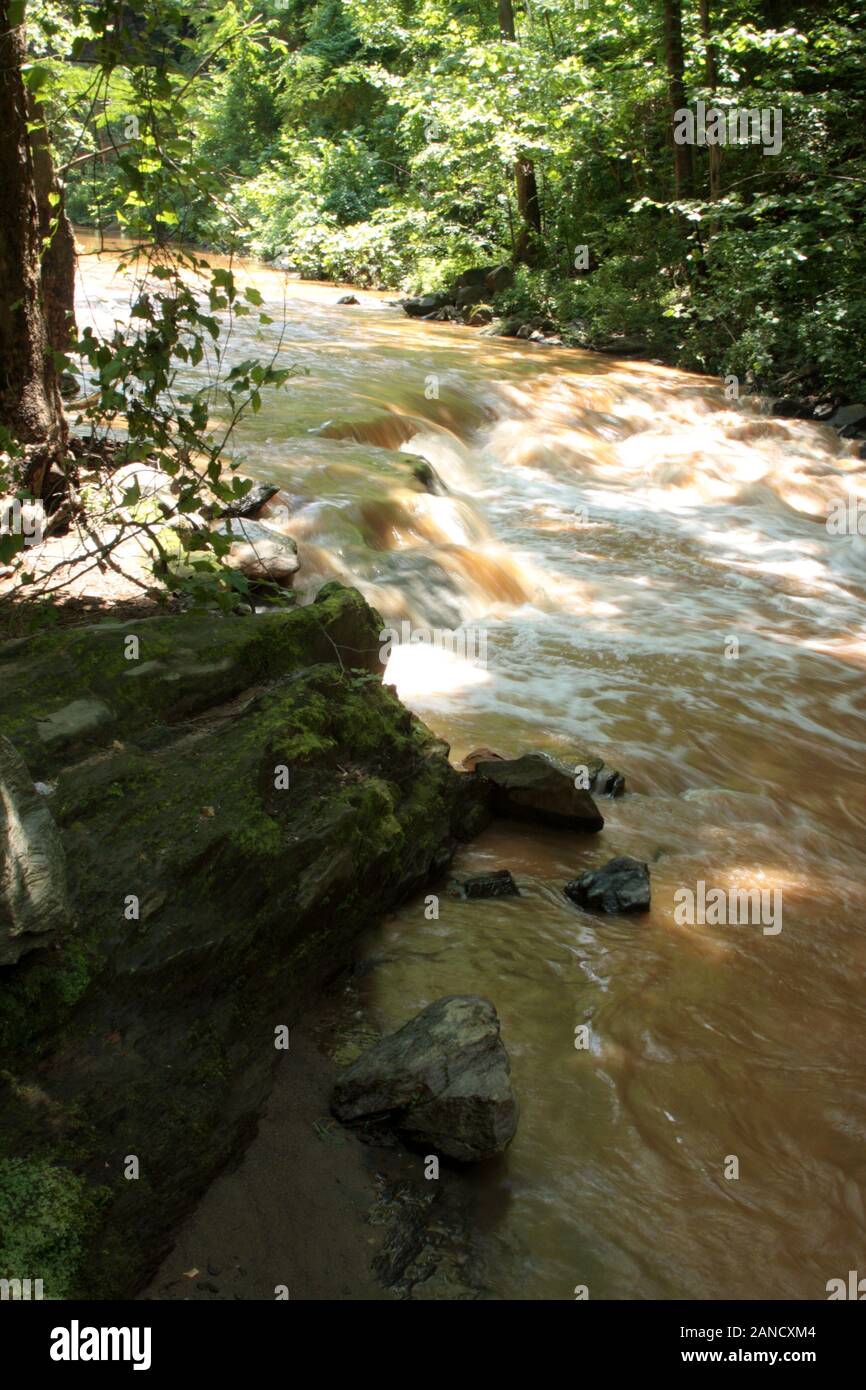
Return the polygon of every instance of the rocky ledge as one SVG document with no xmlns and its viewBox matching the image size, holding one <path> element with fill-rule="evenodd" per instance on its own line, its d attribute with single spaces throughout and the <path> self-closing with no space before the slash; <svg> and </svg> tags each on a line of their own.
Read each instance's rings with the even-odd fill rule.
<svg viewBox="0 0 866 1390">
<path fill-rule="evenodd" d="M 0 894 L 0 1110 L 0 1276 L 43 1278 L 46 1296 L 125 1297 L 139 1289 L 165 1251 L 177 1223 L 254 1130 L 286 1034 L 318 983 L 347 962 L 357 932 L 445 867 L 455 842 L 479 830 L 488 812 L 465 776 L 449 766 L 447 750 L 380 682 L 380 620 L 355 591 L 331 584 L 307 607 L 250 618 L 185 615 L 47 633 L 0 647 L 0 723 L 6 858 Z M 25 849 L 37 867 L 34 878 L 24 875 Z"/>
</svg>

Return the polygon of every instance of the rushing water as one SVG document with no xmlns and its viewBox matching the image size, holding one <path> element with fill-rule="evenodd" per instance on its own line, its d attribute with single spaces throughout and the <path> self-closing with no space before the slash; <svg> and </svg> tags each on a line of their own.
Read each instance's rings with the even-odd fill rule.
<svg viewBox="0 0 866 1390">
<path fill-rule="evenodd" d="M 864 1076 L 864 707 L 866 539 L 829 533 L 824 521 L 839 497 L 866 497 L 866 467 L 828 427 L 764 418 L 756 406 L 727 402 L 720 383 L 660 367 L 482 337 L 474 330 L 411 321 L 381 296 L 358 292 L 360 307 L 336 307 L 340 291 L 245 265 L 278 323 L 236 325 L 231 353 L 268 352 L 283 333 L 279 362 L 304 371 L 241 429 L 245 472 L 279 484 L 292 499 L 286 528 L 299 542 L 306 594 L 327 575 L 355 582 L 390 622 L 444 629 L 469 626 L 486 637 L 486 667 L 422 644 L 398 650 L 388 671 L 404 698 L 451 746 L 455 761 L 480 744 L 507 754 L 545 748 L 573 765 L 587 745 L 627 775 L 627 795 L 600 803 L 608 824 L 597 838 L 498 823 L 458 859 L 459 869 L 510 866 L 522 890 L 519 899 L 465 903 L 442 894 L 439 920 L 427 920 L 419 898 L 369 936 L 365 1002 L 378 1025 L 390 1030 L 440 994 L 482 992 L 497 1005 L 521 1103 L 520 1130 L 506 1158 L 473 1177 L 491 1290 L 498 1297 L 570 1299 L 579 1283 L 595 1298 L 824 1298 L 827 1279 L 866 1269 L 866 1080 Z M 618 853 L 650 862 L 654 903 L 648 916 L 603 918 L 580 910 L 562 896 L 562 883 Z M 676 923 L 674 893 L 703 880 L 709 887 L 782 889 L 783 930 L 770 935 L 759 925 L 691 926 Z M 129 293 L 108 259 L 85 258 L 83 313 L 125 319 Z M 448 493 L 421 492 L 408 474 L 406 453 L 432 462 Z M 575 1049 L 575 1028 L 590 1024 L 590 1048 Z"/>
</svg>

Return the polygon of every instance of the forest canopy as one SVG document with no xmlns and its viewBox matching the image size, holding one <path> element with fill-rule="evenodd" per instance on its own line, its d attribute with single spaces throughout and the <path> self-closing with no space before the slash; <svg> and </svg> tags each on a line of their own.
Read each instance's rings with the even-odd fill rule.
<svg viewBox="0 0 866 1390">
<path fill-rule="evenodd" d="M 296 267 L 303 275 L 414 290 L 437 289 L 468 264 L 519 258 L 522 268 L 500 309 L 545 314 L 580 343 L 620 334 L 676 365 L 737 374 L 761 387 L 788 376 L 855 394 L 863 387 L 859 344 L 864 336 L 864 74 L 862 5 L 826 0 L 782 4 L 777 0 L 524 0 L 233 0 L 227 5 L 157 0 L 146 5 L 150 80 L 135 65 L 136 5 L 129 4 L 114 68 L 94 104 L 91 88 L 92 27 L 103 22 L 99 5 L 76 7 L 40 0 L 30 8 L 31 36 L 73 221 L 136 230 L 153 218 L 147 189 L 128 188 L 128 172 L 154 173 L 154 161 L 194 162 L 208 177 L 189 171 L 183 203 L 158 214 L 177 236 L 222 249 L 234 245 Z M 721 112 L 780 111 L 781 147 L 774 157 L 755 143 L 677 146 L 672 137 L 675 110 L 701 102 Z M 170 143 L 149 145 L 148 90 L 164 78 L 182 111 Z M 188 82 L 205 63 L 206 81 Z"/>
</svg>

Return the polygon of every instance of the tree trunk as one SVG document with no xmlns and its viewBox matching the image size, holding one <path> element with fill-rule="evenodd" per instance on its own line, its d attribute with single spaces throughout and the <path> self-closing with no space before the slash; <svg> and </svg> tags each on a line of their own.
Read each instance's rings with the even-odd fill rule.
<svg viewBox="0 0 866 1390">
<path fill-rule="evenodd" d="M 24 447 L 26 463 L 23 484 L 33 497 L 42 497 L 50 465 L 61 458 L 66 442 L 66 427 L 58 385 L 58 375 L 50 354 L 50 337 L 43 304 L 41 269 L 41 236 L 33 150 L 27 128 L 28 105 L 21 69 L 27 55 L 23 23 L 10 29 L 9 0 L 0 0 L 0 186 L 3 190 L 3 204 L 0 213 L 0 422 Z"/>
<path fill-rule="evenodd" d="M 527 158 L 519 157 L 515 163 L 514 172 L 519 226 L 514 251 L 514 260 L 525 261 L 530 258 L 534 242 L 540 240 L 542 232 L 541 210 L 534 164 Z M 517 41 L 512 0 L 498 0 L 498 15 L 500 34 L 503 39 L 512 42 Z"/>
<path fill-rule="evenodd" d="M 686 104 L 682 23 L 682 0 L 664 0 L 664 28 L 670 116 L 673 130 L 677 112 L 685 108 Z M 692 154 L 690 145 L 674 143 L 674 171 L 675 193 L 677 198 L 690 196 L 692 183 Z"/>
<path fill-rule="evenodd" d="M 66 213 L 62 186 L 56 175 L 42 109 L 38 102 L 29 102 L 34 173 L 42 250 L 41 280 L 43 297 L 43 308 L 50 349 L 62 353 L 68 351 L 75 334 L 75 243 L 71 225 Z"/>
<path fill-rule="evenodd" d="M 705 44 L 706 84 L 709 90 L 710 102 L 714 98 L 718 82 L 718 69 L 715 50 L 709 40 L 711 31 L 710 0 L 699 0 L 701 29 Z M 721 195 L 721 148 L 717 145 L 708 145 L 709 167 L 709 196 L 711 201 L 716 201 Z"/>
</svg>

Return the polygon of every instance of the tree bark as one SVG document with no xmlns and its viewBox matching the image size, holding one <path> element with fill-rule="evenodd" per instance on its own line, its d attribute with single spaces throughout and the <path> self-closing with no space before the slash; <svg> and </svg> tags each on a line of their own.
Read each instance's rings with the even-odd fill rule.
<svg viewBox="0 0 866 1390">
<path fill-rule="evenodd" d="M 534 243 L 540 240 L 542 233 L 541 208 L 534 165 L 531 160 L 521 156 L 516 160 L 514 168 L 515 185 L 519 225 L 514 251 L 514 260 L 523 261 L 530 259 Z M 498 0 L 498 19 L 501 38 L 511 42 L 517 41 L 512 0 Z"/>
<path fill-rule="evenodd" d="M 27 54 L 23 23 L 10 29 L 9 0 L 0 0 L 0 186 L 4 192 L 0 217 L 0 426 L 5 426 L 24 449 L 26 463 L 22 483 L 32 496 L 41 498 L 51 464 L 61 458 L 67 440 L 66 427 L 43 302 L 40 223 L 33 150 L 28 130 L 28 103 L 21 70 Z"/>
<path fill-rule="evenodd" d="M 668 77 L 668 94 L 672 131 L 677 112 L 686 106 L 681 0 L 663 0 L 666 62 Z M 674 176 L 675 194 L 677 198 L 690 196 L 692 186 L 692 154 L 690 145 L 673 142 L 674 154 Z"/>
<path fill-rule="evenodd" d="M 701 29 L 705 45 L 705 60 L 706 82 L 712 102 L 718 83 L 718 69 L 715 49 L 710 42 L 711 25 L 710 12 L 710 0 L 699 0 Z M 721 148 L 717 145 L 708 145 L 709 167 L 709 196 L 711 201 L 716 201 L 721 195 Z"/>
<path fill-rule="evenodd" d="M 35 183 L 42 249 L 41 279 L 43 298 L 43 308 L 50 349 L 62 353 L 68 352 L 75 333 L 75 242 L 70 222 L 66 213 L 63 189 L 55 170 L 42 109 L 38 102 L 29 101 Z"/>
</svg>

